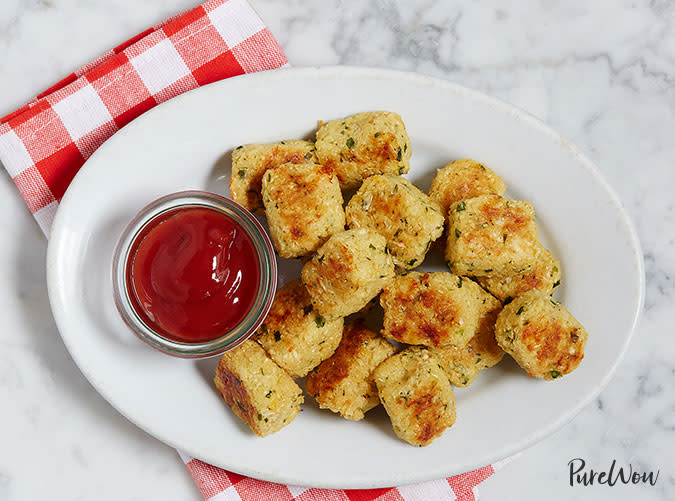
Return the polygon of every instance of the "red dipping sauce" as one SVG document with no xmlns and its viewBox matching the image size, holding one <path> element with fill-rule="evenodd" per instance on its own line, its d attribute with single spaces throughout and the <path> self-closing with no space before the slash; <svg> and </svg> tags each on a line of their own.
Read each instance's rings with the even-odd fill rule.
<svg viewBox="0 0 675 501">
<path fill-rule="evenodd" d="M 211 341 L 222 336 L 239 324 L 251 309 L 257 297 L 261 271 L 254 243 L 244 229 L 236 222 L 218 210 L 204 207 L 184 207 L 170 210 L 149 222 L 132 243 L 125 273 L 126 283 L 133 309 L 148 326 L 160 335 L 172 340 L 187 343 Z"/>
</svg>

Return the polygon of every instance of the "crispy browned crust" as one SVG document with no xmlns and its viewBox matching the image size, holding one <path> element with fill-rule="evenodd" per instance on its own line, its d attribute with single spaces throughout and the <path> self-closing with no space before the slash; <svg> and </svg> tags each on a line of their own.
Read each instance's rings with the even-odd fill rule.
<svg viewBox="0 0 675 501">
<path fill-rule="evenodd" d="M 477 284 L 468 279 L 462 279 L 449 273 L 428 273 L 412 272 L 406 275 L 397 276 L 392 284 L 385 289 L 380 297 L 380 302 L 385 311 L 383 336 L 409 344 L 419 344 L 436 347 L 450 345 L 464 346 L 473 336 L 477 325 L 479 304 L 475 294 L 471 294 L 469 288 L 479 288 Z"/>
<path fill-rule="evenodd" d="M 486 195 L 454 203 L 450 207 L 448 214 L 449 225 L 447 235 L 446 258 L 453 273 L 481 277 L 504 276 L 523 272 L 533 266 L 541 250 L 533 207 L 529 202 L 509 200 L 493 195 Z"/>
<path fill-rule="evenodd" d="M 429 350 L 421 347 L 410 347 L 389 358 L 378 366 L 374 375 L 380 398 L 391 420 L 395 433 L 404 440 L 414 445 L 425 446 L 442 434 L 445 429 L 453 425 L 456 419 L 455 400 L 450 384 L 438 361 Z"/>
<path fill-rule="evenodd" d="M 263 183 L 262 193 L 272 239 L 278 254 L 283 257 L 299 257 L 313 252 L 335 232 L 343 230 L 345 222 L 342 206 L 342 197 L 337 180 L 331 169 L 327 167 L 313 164 L 284 164 L 266 173 Z"/>
<path fill-rule="evenodd" d="M 503 196 L 505 191 L 505 184 L 493 171 L 477 161 L 470 159 L 461 159 L 448 164 L 443 168 L 438 170 L 437 174 L 432 183 L 429 194 L 434 199 L 441 205 L 444 216 L 450 207 L 455 202 L 483 195 L 493 194 Z"/>
<path fill-rule="evenodd" d="M 408 171 L 411 152 L 409 141 L 403 122 L 398 114 L 389 112 L 367 112 L 320 124 L 317 133 L 317 155 L 321 163 L 332 168 L 336 173 L 343 189 L 355 188 L 367 177 L 378 174 L 400 174 Z"/>
<path fill-rule="evenodd" d="M 491 367 L 500 362 L 504 353 L 497 343 L 494 334 L 496 320 L 502 306 L 495 298 L 481 290 L 481 296 L 484 301 L 475 336 L 464 347 L 450 346 L 438 348 L 430 348 L 431 353 L 435 356 L 452 384 L 458 387 L 466 387 L 474 381 L 481 370 Z"/>
<path fill-rule="evenodd" d="M 569 354 L 569 347 L 578 344 L 580 337 L 580 327 L 567 328 L 554 320 L 548 319 L 535 324 L 530 324 L 524 328 L 522 335 L 522 341 L 530 352 L 534 350 L 539 346 L 536 357 L 540 362 L 553 361 L 557 369 L 564 374 L 568 374 L 579 365 L 584 356 L 583 349 L 577 351 L 573 354 Z"/>
<path fill-rule="evenodd" d="M 320 394 L 326 393 L 333 390 L 348 376 L 351 363 L 362 346 L 365 341 L 378 338 L 378 335 L 365 327 L 362 322 L 355 322 L 343 331 L 343 337 L 341 342 L 334 354 L 328 359 L 321 363 L 306 379 L 306 387 L 308 392 L 316 398 Z"/>
<path fill-rule="evenodd" d="M 277 291 L 273 304 L 265 320 L 253 337 L 267 352 L 270 357 L 293 377 L 303 377 L 318 364 L 332 354 L 341 339 L 343 324 L 343 318 L 326 319 L 315 311 L 308 293 L 300 278 L 287 283 Z"/>
<path fill-rule="evenodd" d="M 320 219 L 322 214 L 314 212 L 307 205 L 306 201 L 308 196 L 315 193 L 320 196 L 318 189 L 322 180 L 320 176 L 309 176 L 304 172 L 290 172 L 282 184 L 277 184 L 270 194 L 277 203 L 282 204 L 292 210 L 279 211 L 280 219 L 286 223 L 294 237 L 298 239 L 305 234 L 305 229 L 309 219 Z M 317 171 L 329 177 L 332 177 L 332 171 L 324 167 L 319 167 Z"/>
<path fill-rule="evenodd" d="M 375 407 L 380 403 L 373 377 L 373 372 L 378 365 L 395 352 L 395 348 L 376 334 L 364 327 L 360 320 L 345 329 L 342 342 L 332 357 L 324 361 L 306 380 L 306 388 L 323 409 L 329 409 L 351 420 L 361 420 L 367 411 Z"/>
<path fill-rule="evenodd" d="M 537 289 L 547 294 L 552 294 L 555 288 L 560 284 L 561 276 L 560 265 L 559 261 L 554 258 L 550 251 L 542 247 L 542 249 L 537 258 L 532 268 L 527 270 L 522 273 L 504 277 L 478 277 L 477 280 L 482 286 L 501 301 L 506 301 L 514 298 L 530 290 Z"/>
<path fill-rule="evenodd" d="M 350 228 L 371 228 L 384 236 L 387 240 L 387 245 L 396 265 L 403 269 L 411 269 L 421 265 L 432 242 L 439 238 L 443 231 L 444 218 L 437 203 L 402 176 L 376 175 L 365 179 L 361 187 L 348 203 L 345 210 L 347 223 Z"/>
<path fill-rule="evenodd" d="M 218 364 L 214 379 L 215 385 L 228 405 L 232 408 L 236 415 L 249 425 L 253 432 L 260 436 L 266 436 L 279 430 L 291 422 L 297 415 L 304 399 L 300 388 L 286 372 L 270 359 L 261 346 L 252 340 L 247 340 L 239 346 L 223 354 Z"/>
<path fill-rule="evenodd" d="M 236 373 L 229 369 L 225 360 L 221 359 L 217 367 L 216 375 L 214 379 L 215 384 L 228 406 L 232 408 L 233 412 L 249 425 L 254 432 L 257 428 L 255 420 L 257 412 L 247 392 L 243 386 L 241 380 Z"/>
<path fill-rule="evenodd" d="M 494 335 L 496 319 L 501 309 L 501 305 L 481 317 L 476 334 L 469 343 L 470 349 L 475 353 L 484 355 L 483 362 L 485 365 L 485 360 L 489 360 L 491 364 L 484 367 L 485 368 L 494 365 L 500 361 L 504 353 L 497 343 Z"/>
<path fill-rule="evenodd" d="M 416 389 L 415 398 L 404 403 L 400 398 L 398 403 L 403 405 L 411 411 L 420 424 L 416 437 L 417 445 L 424 446 L 432 442 L 436 437 L 440 436 L 447 427 L 447 423 L 440 419 L 445 410 L 444 405 L 437 397 L 438 390 L 435 385 L 426 385 Z"/>
<path fill-rule="evenodd" d="M 325 162 L 326 165 L 335 170 L 341 183 L 345 183 L 346 179 L 344 174 L 339 167 L 339 163 L 349 162 L 357 164 L 362 166 L 368 164 L 382 165 L 390 161 L 395 161 L 399 148 L 394 146 L 396 143 L 396 137 L 390 132 L 385 132 L 377 136 L 369 136 L 367 141 L 354 148 L 340 151 L 337 158 L 328 158 Z M 373 172 L 378 172 L 374 168 Z"/>
<path fill-rule="evenodd" d="M 301 277 L 311 297 L 314 307 L 327 318 L 343 317 L 359 311 L 369 303 L 394 276 L 394 266 L 391 256 L 387 253 L 385 238 L 372 230 L 364 229 L 352 229 L 334 234 L 303 267 Z"/>
<path fill-rule="evenodd" d="M 291 140 L 272 144 L 252 144 L 243 146 L 234 150 L 232 155 L 233 169 L 229 184 L 231 194 L 234 200 L 250 210 L 254 210 L 263 207 L 261 192 L 263 175 L 267 170 L 276 168 L 287 163 L 298 164 L 316 162 L 316 157 L 313 143 L 305 141 Z"/>
<path fill-rule="evenodd" d="M 299 307 L 311 306 L 311 300 L 302 282 L 296 279 L 288 283 L 276 292 L 273 305 L 266 318 L 264 323 L 269 325 L 268 329 L 275 326 L 283 323 L 290 317 L 300 317 L 300 312 Z"/>
<path fill-rule="evenodd" d="M 495 332 L 497 342 L 508 353 L 532 376 L 543 379 L 553 379 L 569 373 L 578 367 L 584 356 L 584 347 L 588 336 L 583 326 L 559 303 L 541 291 L 533 290 L 519 296 L 505 307 L 498 316 Z"/>
</svg>

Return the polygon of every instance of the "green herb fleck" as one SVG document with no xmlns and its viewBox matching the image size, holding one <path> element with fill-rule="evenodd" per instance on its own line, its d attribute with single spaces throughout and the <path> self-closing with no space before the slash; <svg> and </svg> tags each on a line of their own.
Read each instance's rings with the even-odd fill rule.
<svg viewBox="0 0 675 501">
<path fill-rule="evenodd" d="M 460 201 L 456 206 L 455 212 L 465 211 L 466 207 L 465 201 Z"/>
<path fill-rule="evenodd" d="M 243 145 L 240 145 L 234 149 L 238 150 L 243 148 Z"/>
<path fill-rule="evenodd" d="M 461 232 L 460 230 L 456 229 L 455 230 L 455 236 L 457 239 L 460 238 Z"/>
<path fill-rule="evenodd" d="M 404 168 L 405 167 L 401 166 L 398 171 L 398 174 L 401 175 L 404 173 Z"/>
<path fill-rule="evenodd" d="M 559 280 L 554 283 L 552 288 L 555 288 L 559 286 L 560 284 L 560 280 Z"/>
<path fill-rule="evenodd" d="M 485 269 L 484 271 L 485 273 L 489 273 L 493 271 L 493 269 Z"/>
<path fill-rule="evenodd" d="M 374 138 L 375 136 L 376 138 L 380 136 L 382 134 L 381 132 L 377 132 L 374 134 Z"/>
<path fill-rule="evenodd" d="M 269 399 L 270 397 L 271 399 L 271 396 L 274 390 L 271 390 L 264 396 Z"/>
<path fill-rule="evenodd" d="M 351 149 L 352 148 L 354 147 L 355 143 L 354 139 L 351 137 L 349 137 L 346 142 L 346 146 Z"/>
<path fill-rule="evenodd" d="M 397 161 L 399 161 L 399 163 L 402 159 L 402 151 L 400 147 L 398 148 L 397 157 Z"/>
<path fill-rule="evenodd" d="M 524 306 L 519 306 L 521 307 L 517 310 L 516 315 L 521 315 L 524 310 Z"/>
<path fill-rule="evenodd" d="M 238 400 L 236 401 L 237 405 L 242 412 L 245 412 L 245 409 L 241 403 Z"/>
<path fill-rule="evenodd" d="M 404 143 L 404 152 L 407 152 L 407 143 Z"/>
<path fill-rule="evenodd" d="M 325 323 L 325 319 L 321 316 L 317 316 L 315 320 L 316 325 L 320 328 L 324 327 Z"/>
<path fill-rule="evenodd" d="M 558 306 L 558 302 L 554 301 L 556 300 L 550 299 L 550 301 L 554 306 Z"/>
<path fill-rule="evenodd" d="M 244 178 L 246 173 L 247 172 L 243 169 L 242 169 L 238 171 L 238 174 L 239 178 Z"/>
<path fill-rule="evenodd" d="M 262 414 L 260 413 L 257 414 L 257 418 L 260 422 L 262 419 Z"/>
<path fill-rule="evenodd" d="M 560 270 L 558 268 L 557 266 L 553 266 L 553 272 L 556 273 Z"/>
<path fill-rule="evenodd" d="M 507 239 L 507 234 L 503 234 L 503 243 L 505 243 Z"/>
<path fill-rule="evenodd" d="M 460 275 L 460 277 L 458 277 L 458 288 L 462 288 L 463 279 Z"/>
<path fill-rule="evenodd" d="M 376 250 L 376 248 L 373 244 L 369 244 L 369 248 L 374 249 L 372 250 Z"/>
<path fill-rule="evenodd" d="M 551 376 L 554 380 L 555 379 L 561 376 L 561 373 L 558 371 L 555 370 L 551 371 Z"/>
<path fill-rule="evenodd" d="M 418 259 L 413 259 L 408 262 L 409 267 L 410 266 L 413 266 L 417 260 Z"/>
</svg>

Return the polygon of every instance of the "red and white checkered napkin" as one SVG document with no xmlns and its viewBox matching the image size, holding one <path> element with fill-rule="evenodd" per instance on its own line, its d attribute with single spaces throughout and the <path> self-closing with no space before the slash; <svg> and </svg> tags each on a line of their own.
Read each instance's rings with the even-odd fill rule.
<svg viewBox="0 0 675 501">
<path fill-rule="evenodd" d="M 236 75 L 278 68 L 287 64 L 287 60 L 273 36 L 246 0 L 210 0 L 198 7 L 147 30 L 88 64 L 41 94 L 28 104 L 0 120 L 0 159 L 17 186 L 44 233 L 48 235 L 58 204 L 72 179 L 84 162 L 103 142 L 136 117 L 160 103 L 196 87 Z"/>
<path fill-rule="evenodd" d="M 166 21 L 140 34 L 88 64 L 41 94 L 28 104 L 0 120 L 0 160 L 14 181 L 39 225 L 47 236 L 58 204 L 72 179 L 84 162 L 100 145 L 120 128 L 159 103 L 199 86 L 236 75 L 277 68 L 287 65 L 287 60 L 274 38 L 246 0 L 210 0 L 196 8 Z M 492 465 L 461 475 L 420 485 L 386 489 L 347 491 L 318 489 L 279 485 L 249 478 L 211 466 L 196 459 L 181 455 L 206 499 L 257 501 L 261 500 L 384 500 L 475 499 L 473 488 L 492 474 L 501 464 Z"/>
<path fill-rule="evenodd" d="M 478 493 L 474 490 L 479 484 L 518 456 L 517 455 L 475 470 L 451 477 L 419 484 L 388 488 L 357 490 L 332 490 L 277 484 L 258 480 L 223 470 L 179 452 L 182 458 L 205 499 L 211 501 L 332 501 L 473 501 L 478 499 Z"/>
</svg>

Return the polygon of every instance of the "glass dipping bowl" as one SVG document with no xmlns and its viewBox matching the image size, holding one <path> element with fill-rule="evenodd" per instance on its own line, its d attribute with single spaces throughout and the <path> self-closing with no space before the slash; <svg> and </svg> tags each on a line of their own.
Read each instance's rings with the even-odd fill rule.
<svg viewBox="0 0 675 501">
<path fill-rule="evenodd" d="M 218 355 L 241 344 L 253 334 L 264 320 L 268 313 L 275 295 L 277 279 L 277 265 L 271 240 L 260 223 L 250 212 L 231 200 L 216 194 L 202 191 L 183 191 L 161 197 L 143 208 L 125 228 L 115 249 L 112 266 L 112 273 L 115 304 L 125 323 L 141 340 L 164 353 L 183 358 L 205 358 Z M 137 238 L 158 218 L 170 211 L 190 208 L 204 208 L 217 210 L 232 220 L 244 229 L 254 246 L 258 259 L 260 273 L 256 296 L 250 308 L 242 320 L 233 328 L 214 339 L 206 341 L 186 342 L 177 341 L 163 336 L 139 315 L 132 303 L 131 295 L 135 294 L 127 280 L 127 270 L 130 265 L 131 253 Z"/>
</svg>

